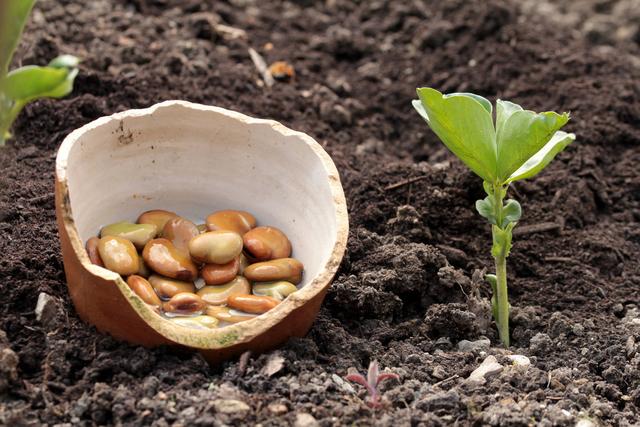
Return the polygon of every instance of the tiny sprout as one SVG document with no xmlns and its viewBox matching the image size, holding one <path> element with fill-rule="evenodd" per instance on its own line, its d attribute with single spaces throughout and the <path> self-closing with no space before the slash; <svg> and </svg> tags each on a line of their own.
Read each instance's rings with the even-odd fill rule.
<svg viewBox="0 0 640 427">
<path fill-rule="evenodd" d="M 350 381 L 357 383 L 365 387 L 369 394 L 368 398 L 366 401 L 367 405 L 372 408 L 378 408 L 381 406 L 380 395 L 378 391 L 378 385 L 383 381 L 387 379 L 399 379 L 398 374 L 388 373 L 379 373 L 379 367 L 378 362 L 375 360 L 370 362 L 366 378 L 360 373 L 354 373 L 348 374 L 345 378 Z"/>
<path fill-rule="evenodd" d="M 492 105 L 486 98 L 470 93 L 455 93 L 444 95 L 433 88 L 417 88 L 418 100 L 413 100 L 413 106 L 450 151 L 454 154 L 470 169 L 483 180 L 483 184 L 487 197 L 476 202 L 476 209 L 492 226 L 493 244 L 491 253 L 495 260 L 496 274 L 487 275 L 486 279 L 493 289 L 492 309 L 501 340 L 505 346 L 509 347 L 509 318 L 510 306 L 508 301 L 506 260 L 512 245 L 512 231 L 522 214 L 520 203 L 513 199 L 505 199 L 509 185 L 514 182 L 535 176 L 549 164 L 557 154 L 575 140 L 575 135 L 558 130 L 569 121 L 569 114 L 550 112 L 534 113 L 508 101 L 496 100 L 495 123 Z"/>
</svg>

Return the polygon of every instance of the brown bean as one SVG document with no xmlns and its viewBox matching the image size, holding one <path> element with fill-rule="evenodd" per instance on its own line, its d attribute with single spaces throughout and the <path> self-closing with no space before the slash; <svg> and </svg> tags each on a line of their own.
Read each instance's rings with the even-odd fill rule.
<svg viewBox="0 0 640 427">
<path fill-rule="evenodd" d="M 276 299 L 267 296 L 263 296 L 236 294 L 228 296 L 227 305 L 230 307 L 245 312 L 259 314 L 266 312 L 275 307 L 281 302 Z"/>
<path fill-rule="evenodd" d="M 87 240 L 86 245 L 86 250 L 89 258 L 92 263 L 101 267 L 104 267 L 104 263 L 103 263 L 99 253 L 98 247 L 100 240 L 98 237 L 92 237 Z"/>
<path fill-rule="evenodd" d="M 201 233 L 199 231 L 194 223 L 182 217 L 176 217 L 169 220 L 162 229 L 162 237 L 171 241 L 175 247 L 186 254 L 188 254 L 188 245 L 190 240 Z"/>
<path fill-rule="evenodd" d="M 299 284 L 302 279 L 303 266 L 301 262 L 293 258 L 282 258 L 249 265 L 244 271 L 244 276 L 248 279 L 255 282 L 261 282 L 278 281 L 282 280 L 290 282 L 294 284 Z"/>
<path fill-rule="evenodd" d="M 249 253 L 259 261 L 263 261 L 280 258 L 286 258 L 290 256 L 292 250 L 290 241 L 282 231 L 274 227 L 266 227 L 262 226 L 253 229 L 244 234 L 243 239 L 244 246 Z"/>
<path fill-rule="evenodd" d="M 147 242 L 155 237 L 159 231 L 155 225 L 149 224 L 136 224 L 124 221 L 104 226 L 100 232 L 100 237 L 111 236 L 121 237 L 131 241 L 137 249 L 142 249 Z"/>
<path fill-rule="evenodd" d="M 175 295 L 168 301 L 162 305 L 164 311 L 173 314 L 180 314 L 185 315 L 196 314 L 200 314 L 205 310 L 207 303 L 197 295 L 189 292 L 183 292 Z"/>
<path fill-rule="evenodd" d="M 144 277 L 144 278 L 148 278 L 152 273 L 151 271 L 144 261 L 144 260 L 140 254 L 138 256 L 139 260 L 139 264 L 138 275 Z"/>
<path fill-rule="evenodd" d="M 133 244 L 127 239 L 115 236 L 107 236 L 101 238 L 98 247 L 100 257 L 106 268 L 110 270 L 125 276 L 138 273 L 139 268 L 139 260 L 137 251 Z"/>
<path fill-rule="evenodd" d="M 207 285 L 219 285 L 231 281 L 239 273 L 240 265 L 240 255 L 233 260 L 225 264 L 206 264 L 201 271 L 201 275 Z"/>
<path fill-rule="evenodd" d="M 151 275 L 148 280 L 155 291 L 161 299 L 169 299 L 179 293 L 189 292 L 194 294 L 196 290 L 194 284 L 190 282 L 181 281 L 164 277 L 157 275 Z"/>
<path fill-rule="evenodd" d="M 205 286 L 196 293 L 209 304 L 214 305 L 222 305 L 226 303 L 230 295 L 238 293 L 239 294 L 249 294 L 251 291 L 251 286 L 247 280 L 247 279 L 241 276 L 238 276 L 229 282 L 222 285 L 210 286 Z"/>
<path fill-rule="evenodd" d="M 130 288 L 146 303 L 153 306 L 160 307 L 161 303 L 160 299 L 149 282 L 144 278 L 138 275 L 132 275 L 127 278 L 127 283 Z"/>
<path fill-rule="evenodd" d="M 230 323 L 236 323 L 248 320 L 257 316 L 255 314 L 245 313 L 230 309 L 230 308 L 222 306 L 216 306 L 212 305 L 207 307 L 206 312 L 207 315 L 212 316 L 222 321 Z"/>
<path fill-rule="evenodd" d="M 204 233 L 194 237 L 189 243 L 189 252 L 194 259 L 201 262 L 215 264 L 225 264 L 231 261 L 241 253 L 242 249 L 242 238 L 235 232 L 224 230 L 217 230 Z"/>
<path fill-rule="evenodd" d="M 161 232 L 167 221 L 178 216 L 178 215 L 173 212 L 164 210 L 150 210 L 143 213 L 138 217 L 137 222 L 139 224 L 151 224 L 156 225 L 158 232 Z"/>
<path fill-rule="evenodd" d="M 254 295 L 263 296 L 267 296 L 272 297 L 279 300 L 283 300 L 291 294 L 297 291 L 297 287 L 293 284 L 289 282 L 285 281 L 276 281 L 272 282 L 257 282 L 253 284 L 252 290 Z"/>
<path fill-rule="evenodd" d="M 241 235 L 241 236 L 256 226 L 256 218 L 248 212 L 236 210 L 221 210 L 213 213 L 207 217 L 206 221 L 208 230 L 210 231 L 221 230 L 227 230 L 235 232 Z"/>
<path fill-rule="evenodd" d="M 177 324 L 182 326 L 189 327 L 197 329 L 212 329 L 217 327 L 219 323 L 219 319 L 215 317 L 207 315 L 200 315 L 192 317 L 176 317 L 169 320 Z"/>
<path fill-rule="evenodd" d="M 192 281 L 196 278 L 198 271 L 196 266 L 191 259 L 179 250 L 169 240 L 162 238 L 152 240 L 144 247 L 143 254 L 144 260 L 151 269 L 157 273 L 164 276 L 184 281 Z"/>
</svg>

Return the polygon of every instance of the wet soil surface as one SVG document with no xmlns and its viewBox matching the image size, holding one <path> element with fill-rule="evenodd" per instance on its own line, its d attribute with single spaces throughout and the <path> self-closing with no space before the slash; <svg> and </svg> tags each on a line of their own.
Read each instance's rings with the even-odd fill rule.
<svg viewBox="0 0 640 427">
<path fill-rule="evenodd" d="M 39 1 L 15 61 L 22 64 L 43 64 L 58 53 L 73 53 L 84 58 L 72 95 L 60 101 L 43 100 L 28 106 L 15 125 L 15 138 L 0 154 L 0 357 L 0 425 L 266 425 L 576 425 L 638 425 L 640 421 L 640 125 L 640 70 L 615 49 L 595 50 L 582 35 L 500 1 L 388 2 L 295 2 L 139 0 L 89 1 Z M 53 175 L 56 148 L 70 131 L 105 114 L 176 98 L 220 106 L 279 121 L 314 136 L 333 157 L 340 171 L 349 204 L 351 227 L 347 255 L 309 336 L 292 340 L 280 350 L 210 368 L 199 355 L 168 348 L 147 349 L 118 342 L 78 320 L 67 293 L 54 218 Z M 429 85 L 445 91 L 471 91 L 495 98 L 511 99 L 531 109 L 571 111 L 570 129 L 579 139 L 536 179 L 516 184 L 511 191 L 525 209 L 509 260 L 512 306 L 512 348 L 501 349 L 488 313 L 489 287 L 480 280 L 482 269 L 491 269 L 489 228 L 472 208 L 482 193 L 481 183 L 443 148 L 410 106 L 415 87 Z M 382 383 L 383 407 L 374 411 L 365 404 L 365 390 L 342 380 L 351 366 L 363 371 L 373 359 L 400 378 Z M 252 46 L 269 61 L 284 60 L 295 66 L 295 80 L 265 88 L 246 51 Z M 34 310 L 41 291 L 54 298 L 45 321 L 37 321 Z M 491 354 L 497 359 L 484 380 L 470 382 L 467 378 Z M 515 365 L 508 355 L 526 355 L 530 366 Z"/>
</svg>

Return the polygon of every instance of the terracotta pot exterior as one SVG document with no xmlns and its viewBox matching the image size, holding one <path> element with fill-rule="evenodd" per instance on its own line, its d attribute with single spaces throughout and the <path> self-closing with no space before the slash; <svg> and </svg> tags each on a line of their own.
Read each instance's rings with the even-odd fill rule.
<svg viewBox="0 0 640 427">
<path fill-rule="evenodd" d="M 77 312 L 83 320 L 96 326 L 98 330 L 121 340 L 150 347 L 161 345 L 176 345 L 199 350 L 209 363 L 215 364 L 249 350 L 258 353 L 277 347 L 293 336 L 304 336 L 310 329 L 344 253 L 348 232 L 348 223 L 345 199 L 335 167 L 328 156 L 317 143 L 307 136 L 287 129 L 275 122 L 254 119 L 226 110 L 178 101 L 168 101 L 144 110 L 133 110 L 97 120 L 72 133 L 61 146 L 57 159 L 55 192 L 57 221 L 66 276 L 70 294 Z M 87 229 L 87 221 L 93 218 L 81 218 L 83 223 L 80 227 L 73 215 L 71 197 L 82 210 L 83 205 L 78 201 L 85 193 L 77 178 L 69 179 L 69 171 L 82 166 L 77 160 L 94 153 L 85 146 L 94 143 L 85 135 L 97 135 L 108 140 L 110 133 L 118 140 L 112 151 L 117 154 L 123 136 L 115 134 L 113 122 L 119 123 L 115 130 L 121 129 L 124 121 L 131 117 L 133 125 L 148 126 L 144 120 L 151 118 L 151 124 L 156 116 L 169 115 L 204 122 L 203 126 L 223 120 L 226 125 L 235 121 L 240 129 L 249 129 L 249 133 L 263 130 L 265 143 L 280 144 L 280 133 L 284 142 L 302 153 L 309 165 L 302 169 L 310 170 L 316 181 L 326 171 L 326 181 L 318 183 L 317 188 L 324 188 L 334 205 L 330 209 L 311 200 L 310 205 L 315 204 L 334 217 L 325 220 L 334 225 L 335 235 L 328 235 L 326 245 L 331 252 L 317 255 L 327 259 L 312 277 L 308 277 L 303 287 L 269 312 L 248 321 L 208 331 L 192 330 L 168 321 L 140 300 L 117 274 L 91 264 L 86 253 L 79 229 Z M 302 253 L 308 257 L 314 251 L 303 248 Z M 127 136 L 135 142 L 135 132 L 131 131 Z M 291 136 L 299 138 L 299 142 L 290 142 Z M 315 230 L 316 237 L 322 235 L 323 230 Z M 140 197 L 134 192 L 132 198 L 138 201 Z M 307 175 L 299 180 L 310 180 Z M 248 135 L 239 131 L 238 136 Z M 211 143 L 235 143 L 211 141 Z"/>
</svg>

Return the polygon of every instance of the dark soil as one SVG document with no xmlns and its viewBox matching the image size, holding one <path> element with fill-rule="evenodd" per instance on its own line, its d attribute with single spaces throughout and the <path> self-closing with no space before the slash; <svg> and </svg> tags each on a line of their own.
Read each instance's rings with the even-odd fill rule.
<svg viewBox="0 0 640 427">
<path fill-rule="evenodd" d="M 0 425 L 70 425 L 315 425 L 576 425 L 638 425 L 640 421 L 640 119 L 640 70 L 615 48 L 597 51 L 578 33 L 497 0 L 423 2 L 261 1 L 202 2 L 189 0 L 73 1 L 40 0 L 15 60 L 21 64 L 44 63 L 58 53 L 74 53 L 84 58 L 73 94 L 65 99 L 39 101 L 27 107 L 15 126 L 16 139 L 0 152 L 0 314 L 0 394 Z M 350 209 L 351 233 L 347 255 L 313 328 L 307 337 L 293 340 L 278 351 L 211 369 L 199 355 L 165 348 L 151 350 L 119 343 L 79 320 L 67 295 L 54 218 L 53 173 L 56 148 L 70 131 L 100 116 L 173 98 L 222 106 L 260 117 L 272 118 L 315 137 L 334 158 L 342 177 Z M 510 260 L 513 346 L 502 350 L 488 316 L 489 287 L 480 280 L 482 269 L 491 269 L 489 228 L 472 208 L 482 193 L 481 181 L 462 167 L 440 144 L 409 106 L 416 87 L 427 85 L 446 91 L 471 91 L 495 98 L 511 99 L 530 109 L 572 111 L 569 128 L 579 139 L 536 179 L 516 184 L 512 191 L 525 209 Z M 351 366 L 363 371 L 372 359 L 401 377 L 383 384 L 385 407 L 374 412 L 365 405 L 363 389 L 340 380 Z M 286 60 L 296 68 L 295 80 L 265 89 L 246 51 L 255 47 L 269 61 Z M 465 380 L 490 353 L 506 368 L 480 385 Z M 54 309 L 45 322 L 37 320 L 33 311 L 41 291 L 54 297 Z M 458 341 L 484 338 L 491 339 L 491 348 L 457 350 Z M 505 354 L 522 354 L 532 361 L 528 370 L 511 366 Z M 244 30 L 237 38 L 219 24 Z"/>
</svg>

